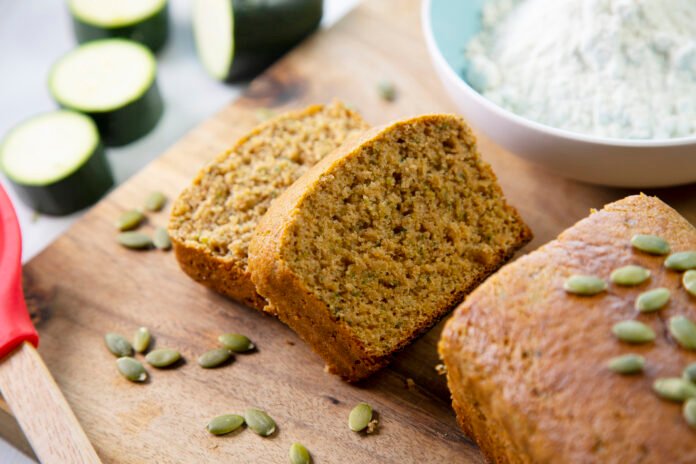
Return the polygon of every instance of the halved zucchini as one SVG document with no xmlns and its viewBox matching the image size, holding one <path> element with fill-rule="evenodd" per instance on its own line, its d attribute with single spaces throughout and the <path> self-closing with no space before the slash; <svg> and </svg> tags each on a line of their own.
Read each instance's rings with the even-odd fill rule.
<svg viewBox="0 0 696 464">
<path fill-rule="evenodd" d="M 49 87 L 52 95 L 62 107 L 85 113 L 94 119 L 103 140 L 108 145 L 117 146 L 127 144 L 148 133 L 155 126 L 163 112 L 163 104 L 156 82 L 156 61 L 151 51 L 138 43 L 123 39 L 105 39 L 87 43 L 66 54 L 52 68 L 49 78 Z"/>
<path fill-rule="evenodd" d="M 21 200 L 34 209 L 45 214 L 58 215 L 68 214 L 95 203 L 113 186 L 113 179 L 95 123 L 87 116 L 67 110 L 58 110 L 33 117 L 21 123 L 9 132 L 0 146 L 0 167 L 10 181 Z"/>
</svg>

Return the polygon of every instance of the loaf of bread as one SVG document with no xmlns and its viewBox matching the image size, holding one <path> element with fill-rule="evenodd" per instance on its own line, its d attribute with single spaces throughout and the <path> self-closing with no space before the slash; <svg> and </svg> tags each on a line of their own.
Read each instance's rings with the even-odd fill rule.
<svg viewBox="0 0 696 464">
<path fill-rule="evenodd" d="M 681 377 L 685 367 L 696 360 L 696 352 L 682 348 L 668 330 L 670 317 L 682 315 L 696 322 L 696 299 L 681 286 L 682 273 L 665 268 L 665 256 L 647 254 L 631 245 L 632 238 L 639 234 L 657 235 L 668 242 L 673 252 L 696 250 L 696 228 L 659 199 L 641 195 L 618 200 L 577 223 L 553 241 L 501 269 L 467 297 L 446 324 L 438 348 L 445 365 L 455 411 L 462 427 L 478 444 L 493 463 L 696 463 L 696 433 L 682 417 L 682 404 L 661 399 L 652 386 L 658 378 Z M 652 328 L 656 337 L 652 342 L 632 344 L 621 341 L 612 333 L 615 323 L 637 319 Z M 563 289 L 571 275 L 593 276 L 604 280 L 609 288 L 592 296 L 578 296 Z M 670 300 L 663 308 L 651 313 L 638 312 L 635 305 L 638 294 L 663 286 L 670 291 Z M 650 278 L 636 286 L 620 286 L 609 279 L 614 269 L 637 264 L 651 271 Z M 644 371 L 622 376 L 610 368 L 607 361 L 627 353 L 644 357 Z"/>
<path fill-rule="evenodd" d="M 250 238 L 260 217 L 266 212 L 271 201 L 319 160 L 333 150 L 352 134 L 365 130 L 368 126 L 359 115 L 337 102 L 326 106 L 317 105 L 282 115 L 264 123 L 236 142 L 232 148 L 223 153 L 202 169 L 193 181 L 192 185 L 183 191 L 172 207 L 169 229 L 177 259 L 181 267 L 190 277 L 216 291 L 252 307 L 262 309 L 266 302 L 256 293 L 247 269 L 247 250 Z"/>
<path fill-rule="evenodd" d="M 507 203 L 491 169 L 479 156 L 474 136 L 461 118 L 449 115 L 427 115 L 372 129 L 354 138 L 313 167 L 272 204 L 258 227 L 250 245 L 249 268 L 254 284 L 277 314 L 324 358 L 328 370 L 350 381 L 358 381 L 386 364 L 392 355 L 440 319 L 472 289 L 497 268 L 532 237 L 517 212 Z"/>
</svg>

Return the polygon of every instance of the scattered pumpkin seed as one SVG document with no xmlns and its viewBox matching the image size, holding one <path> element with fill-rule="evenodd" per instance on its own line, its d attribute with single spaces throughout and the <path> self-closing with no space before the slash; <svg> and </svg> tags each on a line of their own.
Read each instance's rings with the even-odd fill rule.
<svg viewBox="0 0 696 464">
<path fill-rule="evenodd" d="M 208 432 L 214 435 L 222 435 L 230 433 L 236 430 L 244 424 L 245 420 L 242 416 L 235 414 L 224 414 L 211 419 L 207 426 Z"/>
<path fill-rule="evenodd" d="M 669 321 L 669 329 L 672 336 L 682 347 L 691 350 L 696 350 L 696 324 L 684 316 L 678 316 L 671 317 Z"/>
<path fill-rule="evenodd" d="M 306 447 L 301 444 L 296 442 L 292 444 L 289 450 L 289 458 L 291 464 L 310 464 L 311 458 L 309 453 Z"/>
<path fill-rule="evenodd" d="M 202 354 L 198 359 L 198 363 L 201 367 L 206 368 L 215 368 L 220 366 L 227 362 L 231 358 L 231 353 L 228 349 L 224 348 L 219 348 L 208 351 Z"/>
<path fill-rule="evenodd" d="M 129 341 L 122 336 L 118 334 L 114 333 L 107 333 L 104 338 L 107 347 L 112 354 L 118 357 L 127 357 L 133 355 L 133 348 Z"/>
<path fill-rule="evenodd" d="M 666 259 L 664 264 L 666 268 L 677 271 L 684 271 L 692 269 L 696 269 L 696 251 L 684 251 L 671 254 Z"/>
<path fill-rule="evenodd" d="M 221 344 L 226 348 L 231 351 L 236 353 L 240 353 L 249 351 L 255 348 L 255 346 L 247 336 L 240 334 L 227 333 L 219 336 L 218 339 Z"/>
<path fill-rule="evenodd" d="M 609 360 L 608 366 L 611 371 L 621 374 L 635 374 L 640 372 L 644 369 L 645 361 L 642 356 L 634 354 L 628 354 L 615 357 Z"/>
<path fill-rule="evenodd" d="M 145 360 L 151 365 L 158 368 L 163 368 L 168 367 L 176 363 L 181 359 L 181 355 L 179 351 L 172 349 L 164 349 L 160 349 L 154 350 L 146 355 Z"/>
<path fill-rule="evenodd" d="M 684 370 L 682 376 L 685 379 L 691 381 L 691 382 L 696 384 L 696 362 L 689 364 Z"/>
<path fill-rule="evenodd" d="M 641 312 L 654 312 L 664 307 L 668 302 L 670 298 L 670 292 L 667 288 L 662 287 L 654 289 L 642 293 L 638 296 L 635 302 L 635 308 Z"/>
<path fill-rule="evenodd" d="M 118 242 L 123 246 L 130 249 L 143 249 L 150 248 L 153 244 L 151 238 L 145 234 L 133 231 L 127 231 L 119 234 L 117 238 Z"/>
<path fill-rule="evenodd" d="M 244 418 L 247 425 L 250 429 L 259 435 L 265 437 L 269 436 L 274 433 L 276 429 L 276 425 L 274 421 L 265 411 L 254 408 L 249 408 L 244 413 Z"/>
<path fill-rule="evenodd" d="M 133 338 L 133 347 L 137 353 L 141 353 L 145 352 L 148 348 L 150 344 L 151 340 L 151 335 L 149 331 L 146 327 L 140 327 L 135 331 Z"/>
<path fill-rule="evenodd" d="M 378 82 L 377 87 L 377 92 L 381 99 L 390 102 L 394 101 L 396 98 L 396 88 L 393 82 L 387 80 L 383 80 Z"/>
<path fill-rule="evenodd" d="M 145 209 L 148 211 L 152 211 L 154 212 L 161 211 L 165 204 L 167 200 L 166 196 L 162 192 L 156 191 L 149 194 L 145 201 Z"/>
<path fill-rule="evenodd" d="M 564 290 L 569 293 L 585 296 L 592 296 L 604 291 L 607 289 L 607 284 L 604 280 L 594 276 L 584 275 L 571 275 L 564 283 Z"/>
<path fill-rule="evenodd" d="M 683 415 L 688 425 L 696 429 L 696 399 L 691 398 L 685 402 L 683 406 Z"/>
<path fill-rule="evenodd" d="M 116 226 L 119 231 L 127 231 L 132 230 L 140 226 L 143 221 L 145 217 L 141 211 L 137 210 L 130 210 L 123 212 L 116 222 Z"/>
<path fill-rule="evenodd" d="M 616 323 L 612 328 L 613 333 L 620 341 L 636 344 L 646 343 L 654 340 L 656 335 L 652 328 L 641 322 L 634 320 L 627 320 Z"/>
<path fill-rule="evenodd" d="M 696 297 L 696 270 L 689 270 L 684 273 L 682 280 L 683 285 L 687 292 Z"/>
<path fill-rule="evenodd" d="M 627 265 L 613 271 L 609 279 L 614 283 L 621 286 L 633 286 L 638 285 L 646 281 L 651 276 L 651 271 L 641 266 L 635 265 Z"/>
<path fill-rule="evenodd" d="M 154 245 L 157 249 L 164 250 L 169 250 L 172 245 L 167 229 L 163 227 L 159 227 L 155 230 L 152 241 Z"/>
<path fill-rule="evenodd" d="M 655 255 L 667 255 L 670 251 L 670 247 L 667 241 L 658 236 L 645 234 L 637 234 L 632 237 L 631 244 L 634 248 L 647 253 Z"/>
<path fill-rule="evenodd" d="M 127 379 L 133 382 L 144 382 L 147 378 L 147 373 L 141 362 L 131 357 L 121 357 L 116 361 L 119 372 Z"/>
<path fill-rule="evenodd" d="M 348 425 L 351 430 L 355 432 L 359 432 L 363 430 L 368 427 L 369 423 L 372 421 L 373 411 L 372 407 L 368 404 L 363 402 L 355 406 L 351 411 L 349 415 Z"/>
<path fill-rule="evenodd" d="M 657 378 L 653 384 L 653 389 L 661 398 L 679 402 L 696 397 L 696 385 L 684 379 L 674 377 L 676 378 Z"/>
</svg>

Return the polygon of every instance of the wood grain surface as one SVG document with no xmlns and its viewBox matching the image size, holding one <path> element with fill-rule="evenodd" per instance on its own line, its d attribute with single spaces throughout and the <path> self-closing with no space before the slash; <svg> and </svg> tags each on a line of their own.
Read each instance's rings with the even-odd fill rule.
<svg viewBox="0 0 696 464">
<path fill-rule="evenodd" d="M 172 253 L 127 251 L 116 244 L 113 222 L 122 210 L 140 206 L 148 192 L 161 189 L 173 199 L 203 164 L 258 122 L 257 109 L 268 108 L 278 111 L 339 98 L 355 106 L 373 125 L 427 112 L 456 112 L 432 70 L 421 35 L 418 0 L 367 0 L 331 29 L 317 34 L 252 83 L 246 95 L 198 127 L 152 164 L 101 202 L 61 238 L 25 267 L 26 290 L 33 304 L 42 342 L 40 352 L 105 463 L 223 463 L 284 463 L 291 443 L 299 440 L 311 450 L 315 463 L 362 463 L 483 462 L 483 457 L 456 425 L 444 379 L 434 371 L 439 325 L 398 356 L 391 366 L 356 387 L 323 372 L 323 362 L 286 327 L 273 318 L 231 302 L 190 281 L 178 268 Z M 480 136 L 482 156 L 492 164 L 511 203 L 517 207 L 536 235 L 526 252 L 547 241 L 597 207 L 633 192 L 585 185 L 557 177 L 516 158 Z M 180 349 L 187 361 L 175 370 L 149 370 L 151 378 L 145 385 L 132 384 L 120 377 L 102 339 L 105 332 L 114 331 L 129 336 L 141 325 L 148 326 L 156 337 L 156 346 Z M 278 432 L 266 440 L 247 430 L 220 438 L 208 435 L 204 426 L 213 415 L 241 411 L 250 406 L 265 408 L 278 422 Z M 196 356 L 215 345 L 218 334 L 229 331 L 245 333 L 258 345 L 258 352 L 237 356 L 233 364 L 217 370 L 203 370 L 196 365 Z M 361 400 L 371 403 L 379 413 L 379 433 L 367 437 L 349 432 L 346 419 L 352 406 Z M 696 222 L 696 186 L 654 192 L 684 214 L 692 222 Z M 398 88 L 398 100 L 390 104 L 379 99 L 375 86 L 380 79 L 391 79 Z M 0 433 L 15 444 L 21 444 L 7 414 L 0 411 Z M 167 210 L 151 215 L 146 229 L 167 223 Z M 195 97 L 195 88 L 183 90 Z M 416 387 L 406 388 L 409 377 Z"/>
</svg>

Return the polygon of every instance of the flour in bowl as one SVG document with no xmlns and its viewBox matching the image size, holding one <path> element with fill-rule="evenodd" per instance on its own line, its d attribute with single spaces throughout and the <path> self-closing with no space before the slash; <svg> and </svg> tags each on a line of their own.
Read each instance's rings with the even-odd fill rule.
<svg viewBox="0 0 696 464">
<path fill-rule="evenodd" d="M 465 73 L 467 81 L 487 98 L 519 115 L 547 125 L 581 133 L 613 138 L 646 139 L 663 139 L 696 135 L 696 0 L 486 0 L 482 12 L 482 30 L 466 47 L 469 65 Z"/>
</svg>

